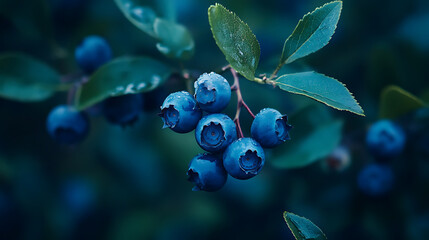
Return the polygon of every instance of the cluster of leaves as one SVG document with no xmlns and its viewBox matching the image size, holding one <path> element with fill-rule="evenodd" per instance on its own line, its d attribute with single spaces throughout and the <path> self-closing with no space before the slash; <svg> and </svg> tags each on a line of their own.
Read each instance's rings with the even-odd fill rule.
<svg viewBox="0 0 429 240">
<path fill-rule="evenodd" d="M 141 30 L 157 40 L 156 48 L 163 54 L 168 57 L 174 59 L 183 60 L 191 58 L 194 52 L 195 45 L 192 36 L 186 27 L 176 22 L 175 12 L 173 8 L 174 5 L 173 0 L 165 0 L 159 1 L 159 5 L 162 5 L 162 9 L 164 17 L 160 17 L 155 11 L 154 9 L 141 3 L 143 1 L 133 0 L 115 0 L 116 4 L 127 18 L 136 26 Z"/>
<path fill-rule="evenodd" d="M 260 78 L 254 76 L 256 72 L 260 56 L 260 47 L 255 35 L 252 32 L 248 25 L 232 12 L 219 4 L 209 7 L 209 21 L 213 35 L 218 46 L 226 57 L 226 59 L 235 70 L 247 79 L 253 81 L 264 84 L 271 84 L 291 93 L 300 94 L 314 99 L 339 110 L 345 110 L 360 115 L 364 115 L 364 112 L 352 95 L 343 84 L 334 79 L 312 71 L 299 73 L 287 74 L 280 76 L 275 76 L 283 66 L 317 51 L 327 45 L 335 31 L 340 15 L 342 7 L 342 1 L 335 1 L 326 4 L 310 13 L 306 14 L 299 22 L 292 34 L 286 39 L 278 66 L 270 77 Z"/>
<path fill-rule="evenodd" d="M 322 6 L 304 16 L 299 22 L 292 34 L 286 39 L 278 65 L 270 76 L 255 77 L 260 57 L 260 45 L 248 25 L 232 12 L 218 4 L 211 6 L 208 10 L 209 23 L 216 43 L 225 56 L 231 67 L 247 79 L 258 83 L 276 86 L 285 91 L 306 96 L 339 110 L 345 110 L 360 115 L 364 115 L 362 108 L 343 84 L 334 79 L 313 71 L 287 74 L 276 76 L 282 67 L 319 50 L 328 43 L 335 31 L 342 8 L 342 1 L 335 1 Z M 109 62 L 91 75 L 85 84 L 76 83 L 79 88 L 76 98 L 76 108 L 84 109 L 109 97 L 152 90 L 165 82 L 171 74 L 171 68 L 161 62 L 145 57 L 121 57 Z M 30 57 L 19 54 L 10 54 L 0 57 L 0 96 L 22 101 L 42 101 L 60 90 L 66 90 L 75 85 L 61 81 L 60 75 L 48 66 Z M 195 44 L 190 32 L 182 25 L 177 23 L 173 12 L 167 7 L 159 14 L 151 7 L 143 4 L 137 0 L 115 0 L 118 7 L 130 22 L 157 41 L 156 48 L 167 57 L 182 61 L 192 57 Z M 322 121 L 322 127 L 309 124 L 305 135 L 304 139 L 294 141 L 287 151 L 281 151 L 281 157 L 274 161 L 275 166 L 289 168 L 305 166 L 326 155 L 340 142 L 342 122 L 328 117 Z M 298 240 L 299 236 L 307 234 L 305 229 L 311 229 L 293 214 L 285 218 Z M 296 118 L 317 112 L 309 108 Z M 317 140 L 322 138 L 331 140 L 322 144 Z M 164 0 L 166 6 L 170 6 L 168 0 Z M 305 149 L 316 149 L 310 153 Z M 328 138 L 323 136 L 335 136 Z"/>
</svg>

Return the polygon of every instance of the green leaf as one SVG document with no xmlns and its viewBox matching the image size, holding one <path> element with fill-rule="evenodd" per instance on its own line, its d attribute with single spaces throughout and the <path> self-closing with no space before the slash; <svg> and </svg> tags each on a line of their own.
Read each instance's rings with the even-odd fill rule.
<svg viewBox="0 0 429 240">
<path fill-rule="evenodd" d="M 356 114 L 364 116 L 364 112 L 352 95 L 345 86 L 344 84 L 334 79 L 318 73 L 312 71 L 306 72 L 291 74 L 281 75 L 274 83 L 281 88 L 281 89 L 292 93 L 299 94 L 312 98 L 336 109 L 349 111 Z"/>
<path fill-rule="evenodd" d="M 317 51 L 329 43 L 329 41 L 334 33 L 339 19 L 342 7 L 342 1 L 335 1 L 326 4 L 310 13 L 306 14 L 299 22 L 295 29 L 285 42 L 280 62 L 282 64 L 290 63 L 298 59 Z"/>
<path fill-rule="evenodd" d="M 44 63 L 32 57 L 21 54 L 6 54 L 1 56 L 0 57 L 0 96 L 6 98 L 19 101 L 27 102 L 44 100 L 52 96 L 55 92 L 60 90 L 66 86 L 61 83 L 59 74 L 53 69 Z"/>
<path fill-rule="evenodd" d="M 271 162 L 275 168 L 294 168 L 303 167 L 313 163 L 318 160 L 330 154 L 340 143 L 342 136 L 342 132 L 343 120 L 334 120 L 326 110 L 326 108 L 321 108 L 315 105 L 313 105 L 302 110 L 298 113 L 290 118 L 290 122 L 293 126 L 296 125 L 291 131 L 291 136 L 292 140 L 281 146 L 280 146 L 273 150 L 273 155 L 271 158 Z"/>
<path fill-rule="evenodd" d="M 45 41 L 50 41 L 53 36 L 53 31 L 52 20 L 50 12 L 50 2 L 46 0 L 34 0 L 30 1 L 24 0 L 5 1 L 0 1 L 0 15 L 10 20 L 16 29 L 23 35 L 20 37 L 24 39 L 29 38 L 39 38 Z"/>
<path fill-rule="evenodd" d="M 160 42 L 156 46 L 159 51 L 165 55 L 171 58 L 182 59 L 188 59 L 193 56 L 195 46 L 193 38 L 189 32 L 184 26 L 170 21 L 164 20 L 160 18 L 156 18 L 154 25 L 154 30 L 156 35 Z"/>
<path fill-rule="evenodd" d="M 380 111 L 380 118 L 395 118 L 411 112 L 425 106 L 424 102 L 412 94 L 408 92 L 397 86 L 392 85 L 385 88 L 381 94 Z"/>
<path fill-rule="evenodd" d="M 127 19 L 141 30 L 151 36 L 156 38 L 156 35 L 154 31 L 154 23 L 157 15 L 152 8 L 144 6 L 139 5 L 135 0 L 115 0 L 116 4 L 126 17 Z"/>
<path fill-rule="evenodd" d="M 218 46 L 225 56 L 226 59 L 235 70 L 249 80 L 254 80 L 255 72 L 259 62 L 260 54 L 260 47 L 258 42 L 248 25 L 232 12 L 228 10 L 220 4 L 209 6 L 208 13 L 209 21 L 214 38 Z"/>
<path fill-rule="evenodd" d="M 319 228 L 309 220 L 305 218 L 285 211 L 283 215 L 284 218 L 287 224 L 287 225 L 292 232 L 296 240 L 326 240 L 327 238 L 320 228 Z"/>
<path fill-rule="evenodd" d="M 136 26 L 141 30 L 159 41 L 156 46 L 159 51 L 168 57 L 182 60 L 189 59 L 194 53 L 195 44 L 192 36 L 186 27 L 173 21 L 166 20 L 158 16 L 153 9 L 147 6 L 143 6 L 139 0 L 115 0 L 116 3 L 126 17 Z M 167 18 L 171 20 L 175 18 L 173 10 L 169 6 L 165 6 L 163 9 Z M 164 3 L 171 0 L 165 0 Z M 162 5 L 160 1 L 158 5 Z"/>
<path fill-rule="evenodd" d="M 160 85 L 170 76 L 171 72 L 169 68 L 163 64 L 153 59 L 142 57 L 123 57 L 114 60 L 98 69 L 90 78 L 88 83 L 84 84 L 77 95 L 76 102 L 76 107 L 79 109 L 84 109 L 105 99 L 112 96 L 118 96 L 128 94 L 151 91 Z"/>
<path fill-rule="evenodd" d="M 181 2 L 177 2 L 176 0 L 157 0 L 156 2 L 158 6 L 158 8 L 162 10 L 162 14 L 164 18 L 170 21 L 175 22 L 177 21 L 177 16 L 176 9 L 179 3 Z"/>
</svg>

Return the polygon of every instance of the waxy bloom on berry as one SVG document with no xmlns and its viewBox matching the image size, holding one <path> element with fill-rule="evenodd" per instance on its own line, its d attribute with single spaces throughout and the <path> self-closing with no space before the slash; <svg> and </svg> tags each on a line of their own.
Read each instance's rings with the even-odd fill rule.
<svg viewBox="0 0 429 240">
<path fill-rule="evenodd" d="M 239 179 L 248 179 L 257 175 L 261 170 L 264 165 L 265 161 L 265 156 L 264 151 L 258 142 L 251 138 L 240 138 L 228 146 L 223 155 L 223 163 L 226 170 L 232 177 Z"/>
<path fill-rule="evenodd" d="M 231 89 L 230 85 L 226 79 L 220 75 L 212 72 L 208 74 L 206 73 L 202 74 L 197 80 L 194 84 L 195 90 L 195 97 L 198 103 L 202 110 L 212 113 L 220 112 L 225 109 L 229 102 L 231 97 Z"/>
<path fill-rule="evenodd" d="M 180 133 L 186 133 L 192 131 L 196 126 L 202 115 L 202 112 L 195 100 L 191 94 L 185 91 L 171 93 L 165 100 L 161 107 L 161 111 L 160 115 L 164 123 L 164 128 L 170 128 L 174 131 Z"/>
<path fill-rule="evenodd" d="M 211 152 L 216 152 L 224 150 L 227 146 L 237 139 L 237 134 L 236 127 L 233 121 L 227 115 L 223 114 L 211 114 L 202 118 L 199 122 L 196 128 L 195 135 L 198 144 L 205 150 Z"/>
<path fill-rule="evenodd" d="M 205 153 L 204 154 L 200 154 L 194 157 L 189 164 L 189 168 L 187 172 L 188 180 L 195 184 L 193 191 L 199 191 L 201 190 L 210 192 L 219 190 L 221 188 L 225 185 L 227 178 L 227 173 L 223 166 L 221 157 L 213 154 Z"/>
</svg>

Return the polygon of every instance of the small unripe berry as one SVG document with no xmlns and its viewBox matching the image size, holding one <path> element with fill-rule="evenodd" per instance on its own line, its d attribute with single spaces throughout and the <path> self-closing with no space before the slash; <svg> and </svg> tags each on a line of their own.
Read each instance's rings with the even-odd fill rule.
<svg viewBox="0 0 429 240">
<path fill-rule="evenodd" d="M 204 117 L 199 121 L 195 132 L 195 136 L 198 144 L 205 150 L 211 152 L 218 152 L 223 150 L 230 144 L 237 139 L 237 134 L 236 127 L 233 121 L 227 115 L 223 114 L 211 114 Z"/>
<path fill-rule="evenodd" d="M 77 143 L 81 141 L 87 136 L 89 129 L 89 121 L 87 116 L 83 113 L 78 111 L 74 108 L 70 106 L 65 105 L 61 105 L 54 108 L 49 114 L 47 118 L 46 124 L 47 130 L 49 134 L 53 139 L 59 143 L 66 144 L 73 144 Z"/>
<path fill-rule="evenodd" d="M 389 166 L 380 164 L 370 164 L 365 167 L 358 175 L 358 186 L 362 192 L 370 196 L 378 196 L 383 195 L 387 193 L 392 189 L 394 180 L 394 175 L 392 170 Z"/>
<path fill-rule="evenodd" d="M 216 155 L 205 153 L 204 154 L 200 154 L 194 157 L 189 164 L 189 168 L 187 172 L 188 180 L 195 184 L 193 191 L 206 191 L 210 192 L 217 191 L 225 185 L 227 178 L 227 173 L 223 166 L 222 162 L 222 158 Z"/>
<path fill-rule="evenodd" d="M 253 138 L 260 143 L 262 147 L 268 148 L 272 148 L 290 139 L 289 131 L 292 127 L 287 123 L 287 115 L 281 115 L 277 110 L 270 108 L 263 109 L 256 115 L 251 127 L 251 133 Z"/>
<path fill-rule="evenodd" d="M 202 112 L 195 100 L 191 94 L 185 91 L 178 92 L 172 93 L 165 99 L 163 104 L 161 107 L 161 112 L 159 115 L 162 119 L 164 123 L 164 128 L 168 127 L 174 131 L 180 133 L 186 133 L 194 130 L 198 122 L 201 118 Z"/>
<path fill-rule="evenodd" d="M 103 38 L 99 36 L 92 35 L 85 38 L 80 45 L 76 47 L 75 53 L 75 57 L 78 65 L 88 74 L 90 74 L 96 70 L 102 65 L 106 63 L 112 59 L 112 52 L 110 47 L 107 41 Z"/>
<path fill-rule="evenodd" d="M 384 158 L 393 157 L 401 153 L 405 145 L 406 140 L 406 136 L 404 132 L 400 126 L 389 120 L 380 120 L 372 125 L 369 130 L 366 137 L 366 142 L 369 149 L 375 156 Z"/>
<path fill-rule="evenodd" d="M 346 169 L 350 166 L 351 162 L 351 157 L 349 149 L 345 146 L 338 146 L 331 152 L 323 162 L 324 167 L 328 170 L 337 171 L 335 172 L 340 172 Z"/>
<path fill-rule="evenodd" d="M 104 115 L 108 121 L 114 124 L 118 124 L 124 126 L 134 123 L 138 118 L 142 110 L 142 103 L 143 105 L 142 95 L 138 94 L 127 94 L 129 95 L 124 95 L 116 97 L 112 97 L 107 99 L 103 102 L 103 107 L 102 107 Z"/>
<path fill-rule="evenodd" d="M 261 170 L 264 165 L 265 161 L 265 156 L 264 152 L 262 148 L 258 142 L 251 138 L 240 138 L 228 146 L 223 155 L 223 163 L 226 170 L 232 177 L 239 179 L 248 179 L 253 177 L 257 175 Z"/>
<path fill-rule="evenodd" d="M 212 113 L 220 112 L 225 109 L 229 102 L 231 97 L 231 89 L 230 85 L 226 79 L 222 76 L 213 72 L 208 74 L 206 73 L 202 74 L 194 83 L 195 91 L 195 97 L 198 103 L 202 110 Z"/>
</svg>

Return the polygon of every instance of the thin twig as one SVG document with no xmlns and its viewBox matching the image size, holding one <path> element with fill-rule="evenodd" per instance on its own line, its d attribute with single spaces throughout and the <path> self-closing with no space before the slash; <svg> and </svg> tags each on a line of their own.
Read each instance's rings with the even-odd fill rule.
<svg viewBox="0 0 429 240">
<path fill-rule="evenodd" d="M 237 134 L 238 138 L 242 138 L 243 134 L 240 123 L 240 117 L 241 109 L 244 105 L 245 108 L 252 117 L 255 118 L 255 116 L 243 99 L 239 83 L 239 78 L 237 72 L 232 68 L 230 68 L 232 74 L 234 79 L 234 83 L 231 87 L 231 90 L 236 91 L 237 97 L 237 107 L 236 114 L 234 120 L 235 125 L 236 123 L 237 130 Z"/>
</svg>

